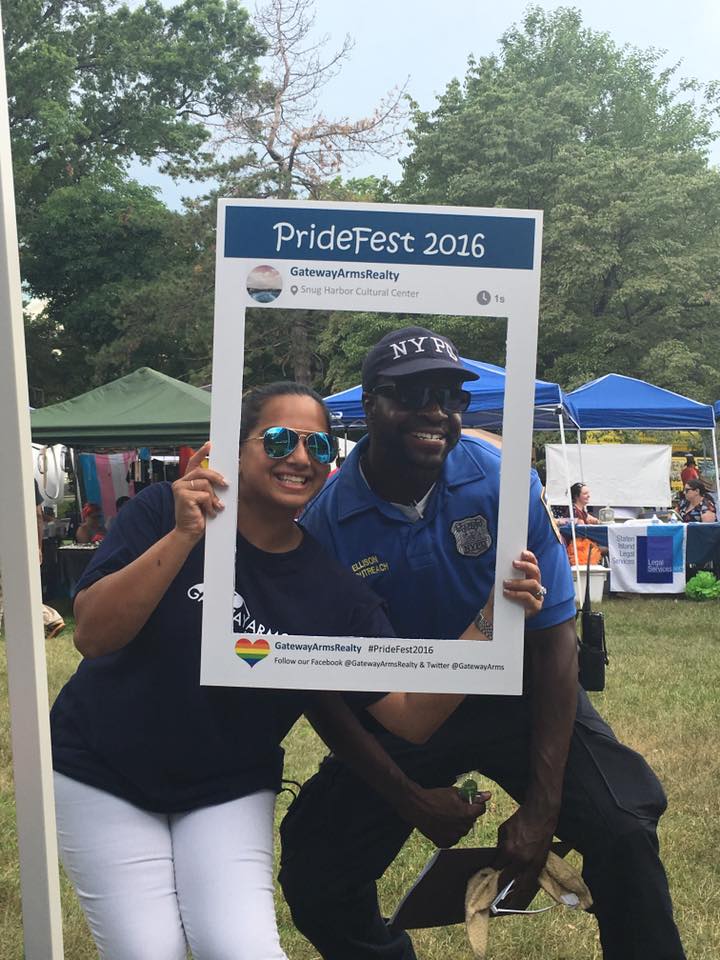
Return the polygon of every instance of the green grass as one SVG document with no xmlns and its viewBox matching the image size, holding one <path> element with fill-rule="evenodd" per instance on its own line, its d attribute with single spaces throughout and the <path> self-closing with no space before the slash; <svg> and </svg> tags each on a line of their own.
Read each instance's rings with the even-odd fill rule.
<svg viewBox="0 0 720 960">
<path fill-rule="evenodd" d="M 592 695 L 596 705 L 622 739 L 647 757 L 665 785 L 670 807 L 661 822 L 661 843 L 675 903 L 676 917 L 690 960 L 716 960 L 720 953 L 720 837 L 718 808 L 720 709 L 720 602 L 693 604 L 683 600 L 649 597 L 604 602 L 611 659 L 606 692 Z M 506 918 L 492 925 L 488 960 L 599 960 L 601 954 L 593 918 L 558 909 L 534 918 Z M 0 960 L 20 960 L 23 956 L 10 755 L 4 649 L 0 649 L 0 906 Z M 381 882 L 383 908 L 390 912 L 434 849 L 421 835 L 413 836 Z M 302 781 L 313 772 L 325 750 L 305 723 L 297 724 L 286 743 L 286 776 Z M 65 949 L 67 960 L 88 960 L 96 955 L 73 892 L 62 878 Z M 459 960 L 471 957 L 462 926 L 419 932 L 413 937 L 421 960 L 445 960 L 450 953 Z M 47 644 L 50 697 L 54 696 L 78 663 L 68 630 Z M 492 784 L 494 794 L 488 810 L 468 844 L 493 844 L 497 827 L 514 808 L 508 797 Z M 284 946 L 291 960 L 316 960 L 316 951 L 294 930 L 282 897 L 278 894 L 278 915 Z M 277 813 L 279 822 L 290 800 L 280 795 Z"/>
</svg>

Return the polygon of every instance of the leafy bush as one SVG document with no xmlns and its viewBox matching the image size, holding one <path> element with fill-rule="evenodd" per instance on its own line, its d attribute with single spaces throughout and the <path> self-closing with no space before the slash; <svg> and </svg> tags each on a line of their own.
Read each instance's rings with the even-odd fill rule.
<svg viewBox="0 0 720 960">
<path fill-rule="evenodd" d="M 710 571 L 700 571 L 689 580 L 686 584 L 686 594 L 690 599 L 698 601 L 712 599 L 720 599 L 720 582 Z"/>
</svg>

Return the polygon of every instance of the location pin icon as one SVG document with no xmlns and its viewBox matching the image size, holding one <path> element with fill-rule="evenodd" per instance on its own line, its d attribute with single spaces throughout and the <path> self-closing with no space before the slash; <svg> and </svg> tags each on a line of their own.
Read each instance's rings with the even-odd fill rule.
<svg viewBox="0 0 720 960">
<path fill-rule="evenodd" d="M 298 291 L 298 286 L 294 285 L 290 287 L 290 291 L 292 295 L 296 295 Z"/>
</svg>

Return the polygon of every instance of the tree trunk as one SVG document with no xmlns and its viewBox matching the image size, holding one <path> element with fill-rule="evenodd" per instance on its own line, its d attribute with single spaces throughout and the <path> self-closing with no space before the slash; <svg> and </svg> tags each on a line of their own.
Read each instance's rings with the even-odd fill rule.
<svg viewBox="0 0 720 960">
<path fill-rule="evenodd" d="M 311 314 L 307 311 L 295 311 L 292 317 L 291 342 L 293 365 L 293 374 L 296 382 L 307 385 L 312 385 L 312 362 L 313 352 L 310 333 L 311 329 Z"/>
</svg>

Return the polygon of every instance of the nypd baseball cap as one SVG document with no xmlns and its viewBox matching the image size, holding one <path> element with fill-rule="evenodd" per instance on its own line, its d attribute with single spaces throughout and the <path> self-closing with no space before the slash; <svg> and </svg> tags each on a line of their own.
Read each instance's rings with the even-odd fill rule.
<svg viewBox="0 0 720 960">
<path fill-rule="evenodd" d="M 478 380 L 478 375 L 464 367 L 456 347 L 450 339 L 419 326 L 401 328 L 387 334 L 368 352 L 362 367 L 362 387 L 365 392 L 371 392 L 382 377 L 402 377 L 436 371 L 456 373 L 460 381 Z"/>
</svg>

